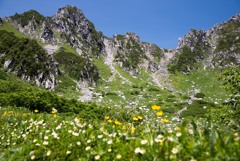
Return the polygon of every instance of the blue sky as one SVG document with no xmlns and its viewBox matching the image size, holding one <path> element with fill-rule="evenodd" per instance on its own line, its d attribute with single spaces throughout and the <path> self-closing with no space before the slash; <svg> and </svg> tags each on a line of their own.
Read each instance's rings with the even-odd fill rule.
<svg viewBox="0 0 240 161">
<path fill-rule="evenodd" d="M 72 5 L 76 6 L 82 10 L 87 18 L 95 24 L 96 29 L 102 31 L 106 36 L 111 37 L 115 34 L 124 34 L 127 32 L 133 32 L 139 35 L 142 41 L 154 43 L 163 48 L 176 48 L 178 39 L 179 37 L 183 37 L 190 29 L 204 29 L 206 30 L 212 27 L 216 24 L 227 20 L 232 16 L 240 12 L 240 0 L 117 0 L 43 0 L 0 0 L 0 17 L 9 16 L 18 13 L 22 13 L 31 9 L 37 10 L 37 11 L 46 16 L 51 16 L 57 12 L 58 8 L 68 5 Z"/>
</svg>

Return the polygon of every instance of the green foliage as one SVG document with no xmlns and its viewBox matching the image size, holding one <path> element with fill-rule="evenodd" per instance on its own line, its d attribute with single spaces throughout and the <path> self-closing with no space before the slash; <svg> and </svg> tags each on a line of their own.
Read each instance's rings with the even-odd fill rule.
<svg viewBox="0 0 240 161">
<path fill-rule="evenodd" d="M 239 66 L 233 66 L 231 67 L 226 69 L 219 75 L 219 79 L 222 79 L 224 82 L 225 88 L 231 92 L 230 98 L 227 100 L 226 100 L 224 104 L 228 105 L 229 107 L 214 111 L 211 111 L 211 115 L 215 121 L 222 122 L 220 123 L 227 124 L 234 124 L 236 128 L 237 127 L 240 126 L 240 120 L 239 122 L 240 112 L 240 70 Z M 220 119 L 216 119 L 218 114 L 221 115 Z"/>
<path fill-rule="evenodd" d="M 22 38 L 22 37 L 26 37 L 24 34 L 19 31 L 11 24 L 5 21 L 3 21 L 3 25 L 1 27 L 0 25 L 0 30 L 6 30 L 6 31 L 14 33 L 15 36 Z"/>
<path fill-rule="evenodd" d="M 39 75 L 39 74 L 43 74 L 42 80 L 48 77 L 50 72 L 54 71 L 54 65 L 50 61 L 47 54 L 44 49 L 40 46 L 39 45 L 36 40 L 32 40 L 27 38 L 20 38 L 16 37 L 13 33 L 10 33 L 4 30 L 0 30 L 0 53 L 6 53 L 0 59 L 1 64 L 2 66 L 4 62 L 9 61 L 10 63 L 8 67 L 10 70 L 16 72 L 16 73 L 19 77 L 23 76 L 27 76 L 31 78 L 32 79 Z"/>
<path fill-rule="evenodd" d="M 139 63 L 141 62 L 143 58 L 146 58 L 140 45 L 132 38 L 131 38 L 128 40 L 125 39 L 124 36 L 118 35 L 117 38 L 118 39 L 121 41 L 124 41 L 121 43 L 124 43 L 126 47 L 127 51 L 123 54 L 121 52 L 117 52 L 116 56 L 115 54 L 115 59 L 116 59 L 123 63 L 123 67 L 124 67 L 131 70 L 137 68 Z"/>
<path fill-rule="evenodd" d="M 73 99 L 69 100 L 62 97 L 60 97 L 53 93 L 46 91 L 41 91 L 37 92 L 22 92 L 6 94 L 0 94 L 0 105 L 3 106 L 9 106 L 24 107 L 29 109 L 33 112 L 36 108 L 39 112 L 44 112 L 51 113 L 53 108 L 57 109 L 57 111 L 61 113 L 63 112 L 67 112 L 80 114 L 83 118 L 101 118 L 102 116 L 101 108 L 94 105 L 88 104 L 84 104 Z"/>
<path fill-rule="evenodd" d="M 106 120 L 83 119 L 80 115 L 69 115 L 56 113 L 57 115 L 43 113 L 39 114 L 32 113 L 27 110 L 7 107 L 9 108 L 0 108 L 0 121 L 1 127 L 0 134 L 1 138 L 0 155 L 2 160 L 74 160 L 77 158 L 80 160 L 130 160 L 138 161 L 145 160 L 201 160 L 239 160 L 240 149 L 239 138 L 239 131 L 236 131 L 226 126 L 222 127 L 215 126 L 211 120 L 204 119 L 199 121 L 193 120 L 190 121 L 186 120 L 180 123 L 167 120 L 164 116 L 151 118 L 147 115 L 140 116 L 142 120 L 130 120 L 127 122 L 119 121 L 115 116 L 109 115 Z M 123 112 L 116 111 L 121 117 L 125 116 Z M 136 118 L 140 118 L 136 114 Z"/>
<path fill-rule="evenodd" d="M 226 106 L 222 108 L 212 109 L 210 109 L 207 114 L 207 118 L 211 119 L 211 120 L 215 126 L 218 126 L 220 128 L 224 126 L 230 127 L 234 129 L 239 129 L 240 127 L 240 122 L 239 118 L 240 116 L 240 112 L 235 110 L 232 110 L 231 107 L 227 106 Z"/>
<path fill-rule="evenodd" d="M 227 51 L 229 53 L 235 53 L 240 52 L 240 42 L 237 38 L 239 35 L 239 31 L 238 31 L 240 26 L 239 23 L 230 22 L 225 24 L 224 25 L 224 26 L 220 32 L 221 37 L 219 38 L 217 46 L 215 51 L 218 52 L 223 51 Z M 232 51 L 228 49 L 233 46 L 234 43 L 235 49 Z"/>
<path fill-rule="evenodd" d="M 201 69 L 199 70 L 192 70 L 190 74 L 186 74 L 178 73 L 178 72 L 170 77 L 172 84 L 173 85 L 179 90 L 183 92 L 183 93 L 187 95 L 191 94 L 192 95 L 196 95 L 196 91 L 194 90 L 199 90 L 199 92 L 204 94 L 203 100 L 207 101 L 208 102 L 217 102 L 220 104 L 224 102 L 228 97 L 230 93 L 231 92 L 226 91 L 226 90 L 223 85 L 223 81 L 217 78 L 220 71 L 207 69 L 205 70 Z"/>
<path fill-rule="evenodd" d="M 44 18 L 44 16 L 39 13 L 38 12 L 34 10 L 30 10 L 30 11 L 25 12 L 22 14 L 17 14 L 17 13 L 13 16 L 10 18 L 13 19 L 15 21 L 16 21 L 23 27 L 27 25 L 28 25 L 29 22 L 33 20 L 37 23 L 33 25 L 35 25 L 35 28 L 43 22 Z"/>
<path fill-rule="evenodd" d="M 60 65 L 61 70 L 66 74 L 72 78 L 76 79 L 77 80 L 87 80 L 91 82 L 96 82 L 99 78 L 97 67 L 94 65 L 86 58 L 81 57 L 81 56 L 71 52 L 65 50 L 65 48 L 61 47 L 54 55 L 54 57 L 56 60 Z"/>
<path fill-rule="evenodd" d="M 204 98 L 205 96 L 205 94 L 200 92 L 201 93 L 196 93 L 195 97 L 200 98 Z"/>
<path fill-rule="evenodd" d="M 3 71 L 5 70 L 0 69 L 0 93 L 8 93 L 24 91 L 32 91 L 37 90 L 39 89 L 35 86 L 33 86 L 28 83 L 21 80 L 21 79 L 14 75 L 10 73 Z"/>
<path fill-rule="evenodd" d="M 186 46 L 184 46 L 181 50 L 177 55 L 177 56 L 172 64 L 169 65 L 168 70 L 173 73 L 177 72 L 177 71 L 181 72 L 185 72 L 186 73 L 190 72 L 190 70 L 194 68 L 194 65 L 198 62 L 195 59 L 196 53 L 192 52 L 191 49 Z"/>
<path fill-rule="evenodd" d="M 208 102 L 201 100 L 195 100 L 188 106 L 186 111 L 183 111 L 181 116 L 184 117 L 205 117 L 206 112 L 207 114 L 208 109 L 217 108 L 217 107 L 214 103 Z"/>
<path fill-rule="evenodd" d="M 162 50 L 156 45 L 154 43 L 153 47 L 154 45 L 154 48 L 152 52 L 152 56 L 153 55 L 156 60 L 157 58 L 157 61 L 160 61 L 163 56 L 164 55 Z M 165 48 L 164 52 L 167 52 Z"/>
<path fill-rule="evenodd" d="M 223 80 L 224 82 L 225 87 L 234 94 L 239 94 L 240 92 L 240 70 L 239 66 L 233 66 L 231 67 L 226 69 L 220 74 L 219 78 Z"/>
</svg>

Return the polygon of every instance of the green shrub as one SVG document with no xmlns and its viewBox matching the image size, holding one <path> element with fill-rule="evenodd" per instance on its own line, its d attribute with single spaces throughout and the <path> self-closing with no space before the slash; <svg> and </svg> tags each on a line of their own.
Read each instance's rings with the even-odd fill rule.
<svg viewBox="0 0 240 161">
<path fill-rule="evenodd" d="M 204 98 L 205 96 L 205 94 L 203 93 L 196 93 L 195 97 L 200 98 Z"/>
<path fill-rule="evenodd" d="M 39 13 L 38 12 L 34 10 L 30 10 L 30 11 L 25 12 L 22 14 L 17 14 L 17 13 L 13 16 L 10 18 L 18 22 L 23 27 L 27 25 L 28 25 L 28 23 L 34 19 L 36 23 L 35 25 L 34 23 L 35 27 L 35 28 L 43 22 L 44 18 L 44 16 Z"/>
<path fill-rule="evenodd" d="M 4 30 L 0 30 L 0 53 L 5 53 L 5 55 L 1 56 L 0 59 L 0 63 L 2 66 L 4 62 L 9 61 L 10 61 L 8 68 L 11 71 L 15 72 L 17 76 L 22 77 L 22 76 L 31 78 L 30 79 L 30 80 L 35 81 L 37 75 L 37 78 L 41 73 L 42 77 L 42 80 L 48 78 L 50 73 L 55 73 L 55 67 L 54 63 L 50 60 L 47 54 L 43 48 L 38 44 L 36 40 L 32 40 L 27 38 L 20 38 L 16 37 L 13 33 L 10 33 Z"/>
<path fill-rule="evenodd" d="M 81 56 L 71 52 L 67 51 L 63 48 L 63 47 L 59 49 L 59 51 L 54 54 L 54 57 L 59 64 L 65 74 L 69 75 L 68 76 L 77 80 L 88 80 L 91 82 L 95 82 L 99 79 L 99 75 L 97 67 L 91 62 L 86 58 L 81 57 Z"/>
<path fill-rule="evenodd" d="M 211 102 L 207 102 L 202 100 L 196 100 L 194 101 L 193 101 L 191 105 L 188 106 L 187 110 L 183 111 L 181 116 L 184 117 L 197 117 L 195 116 L 202 117 L 206 117 L 206 115 L 205 115 L 208 111 L 208 109 L 217 108 L 217 104 L 216 106 L 215 104 Z"/>
</svg>

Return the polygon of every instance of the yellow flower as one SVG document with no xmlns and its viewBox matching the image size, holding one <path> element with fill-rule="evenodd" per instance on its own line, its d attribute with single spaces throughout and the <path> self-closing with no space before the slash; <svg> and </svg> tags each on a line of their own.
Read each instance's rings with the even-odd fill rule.
<svg viewBox="0 0 240 161">
<path fill-rule="evenodd" d="M 110 117 L 109 116 L 105 116 L 105 119 L 108 120 L 109 120 Z"/>
<path fill-rule="evenodd" d="M 110 119 L 106 121 L 110 122 L 108 123 L 112 123 L 112 120 Z"/>
<path fill-rule="evenodd" d="M 56 118 L 58 116 L 55 114 L 53 114 L 53 117 Z"/>
<path fill-rule="evenodd" d="M 135 127 L 133 126 L 132 125 L 130 129 L 133 134 L 135 131 Z"/>
<path fill-rule="evenodd" d="M 116 125 L 120 125 L 122 123 L 120 122 L 116 120 L 115 119 L 115 123 Z"/>
<path fill-rule="evenodd" d="M 35 109 L 34 112 L 37 113 L 39 112 L 38 109 Z"/>
<path fill-rule="evenodd" d="M 141 120 L 144 118 L 141 116 L 137 116 L 138 119 Z"/>
<path fill-rule="evenodd" d="M 139 119 L 137 117 L 133 117 L 133 120 L 136 121 Z"/>
<path fill-rule="evenodd" d="M 7 114 L 6 110 L 3 115 L 6 116 Z"/>
<path fill-rule="evenodd" d="M 162 113 L 164 112 L 160 111 L 155 114 L 158 116 L 162 116 L 164 114 Z"/>
<path fill-rule="evenodd" d="M 166 119 L 161 119 L 160 121 L 164 123 L 168 123 L 170 121 Z"/>
<path fill-rule="evenodd" d="M 152 108 L 152 110 L 160 110 L 160 106 L 154 105 L 150 108 Z"/>
</svg>

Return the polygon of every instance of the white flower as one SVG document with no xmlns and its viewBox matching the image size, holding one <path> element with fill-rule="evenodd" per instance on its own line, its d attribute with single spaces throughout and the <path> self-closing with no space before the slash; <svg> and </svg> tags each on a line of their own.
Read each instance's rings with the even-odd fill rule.
<svg viewBox="0 0 240 161">
<path fill-rule="evenodd" d="M 122 156 L 119 154 L 117 154 L 116 159 L 121 159 Z"/>
<path fill-rule="evenodd" d="M 87 143 L 91 143 L 91 140 L 89 139 L 88 138 Z"/>
<path fill-rule="evenodd" d="M 193 130 L 191 129 L 188 130 L 189 134 L 193 134 Z"/>
<path fill-rule="evenodd" d="M 37 142 L 37 139 L 35 139 L 34 138 L 33 143 Z"/>
<path fill-rule="evenodd" d="M 66 154 L 70 154 L 71 152 L 72 151 L 67 151 Z"/>
<path fill-rule="evenodd" d="M 44 141 L 43 144 L 44 145 L 48 145 L 48 141 Z"/>
<path fill-rule="evenodd" d="M 91 148 L 92 147 L 88 146 L 84 149 L 87 151 L 91 149 Z"/>
<path fill-rule="evenodd" d="M 35 156 L 33 154 L 31 157 L 31 160 L 34 160 L 35 158 Z"/>
<path fill-rule="evenodd" d="M 75 144 L 80 145 L 81 145 L 81 142 L 79 141 Z"/>
<path fill-rule="evenodd" d="M 179 152 L 178 148 L 173 148 L 172 151 L 173 154 L 177 154 Z"/>
<path fill-rule="evenodd" d="M 141 144 L 143 145 L 147 143 L 149 141 L 145 140 L 141 140 Z"/>
<path fill-rule="evenodd" d="M 160 134 L 157 136 L 157 138 L 162 139 L 164 136 Z"/>
<path fill-rule="evenodd" d="M 96 155 L 94 158 L 95 160 L 99 160 L 100 159 L 100 155 Z"/>
<path fill-rule="evenodd" d="M 98 137 L 99 139 L 103 137 L 103 135 L 98 135 Z"/>
<path fill-rule="evenodd" d="M 108 144 L 112 144 L 112 142 L 114 141 L 110 140 L 106 143 Z"/>
<path fill-rule="evenodd" d="M 57 113 L 57 109 L 53 108 L 52 109 L 52 113 Z"/>
<path fill-rule="evenodd" d="M 48 140 L 49 137 L 48 136 L 44 136 L 44 139 L 47 140 Z"/>
<path fill-rule="evenodd" d="M 72 132 L 72 135 L 75 136 L 79 136 L 79 133 L 75 132 Z"/>
<path fill-rule="evenodd" d="M 140 149 L 142 148 L 138 147 L 135 149 L 135 153 L 138 154 L 144 154 L 146 152 L 145 149 Z"/>
<path fill-rule="evenodd" d="M 61 129 L 62 123 L 60 124 L 56 127 L 56 131 L 57 130 Z"/>
<path fill-rule="evenodd" d="M 157 138 L 155 138 L 155 142 L 158 142 L 156 143 L 160 142 L 161 139 Z"/>
<path fill-rule="evenodd" d="M 181 132 L 177 132 L 176 135 L 178 137 L 179 137 L 183 134 Z"/>
<path fill-rule="evenodd" d="M 168 137 L 168 141 L 171 141 L 172 143 L 173 139 L 172 137 Z"/>
<path fill-rule="evenodd" d="M 113 150 L 110 148 L 109 147 L 108 152 L 111 152 Z"/>
<path fill-rule="evenodd" d="M 51 155 L 51 151 L 50 150 L 47 152 L 47 156 L 50 156 Z"/>
</svg>

